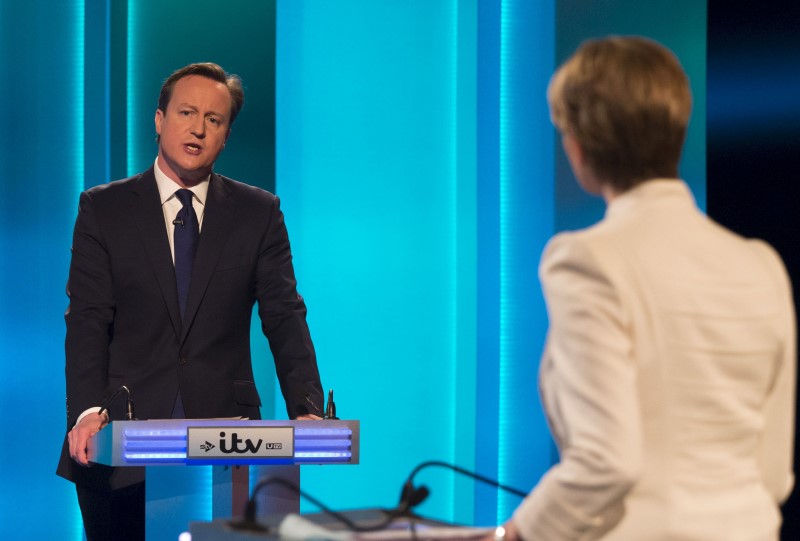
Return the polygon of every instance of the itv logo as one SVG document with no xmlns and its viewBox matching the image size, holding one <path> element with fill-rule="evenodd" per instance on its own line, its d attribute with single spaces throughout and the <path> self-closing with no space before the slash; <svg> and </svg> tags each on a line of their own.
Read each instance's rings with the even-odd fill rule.
<svg viewBox="0 0 800 541">
<path fill-rule="evenodd" d="M 258 426 L 206 427 L 189 426 L 187 430 L 187 459 L 236 458 L 292 458 L 294 453 L 294 427 Z"/>
<path fill-rule="evenodd" d="M 219 447 L 221 452 L 227 454 L 235 453 L 238 454 L 257 454 L 262 445 L 263 440 L 259 439 L 255 442 L 249 438 L 245 439 L 240 438 L 237 432 L 232 432 L 228 438 L 225 432 L 220 432 Z M 265 449 L 282 449 L 282 442 L 269 442 L 263 445 Z M 243 445 L 240 447 L 240 443 Z"/>
</svg>

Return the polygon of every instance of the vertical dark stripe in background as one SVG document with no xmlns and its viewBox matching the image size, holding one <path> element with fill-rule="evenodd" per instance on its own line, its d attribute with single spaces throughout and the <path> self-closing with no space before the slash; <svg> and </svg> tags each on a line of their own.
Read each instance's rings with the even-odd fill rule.
<svg viewBox="0 0 800 541">
<path fill-rule="evenodd" d="M 775 0 L 752 2 L 732 2 L 724 0 L 709 0 L 708 11 L 707 146 L 707 211 L 712 218 L 746 236 L 761 238 L 771 243 L 781 254 L 792 278 L 797 306 L 800 287 L 800 243 L 797 239 L 800 228 L 800 184 L 798 179 L 800 140 L 797 133 L 800 122 L 800 3 Z M 800 498 L 796 489 L 784 508 L 783 540 L 800 540 Z M 795 472 L 799 468 L 795 451 Z"/>
</svg>

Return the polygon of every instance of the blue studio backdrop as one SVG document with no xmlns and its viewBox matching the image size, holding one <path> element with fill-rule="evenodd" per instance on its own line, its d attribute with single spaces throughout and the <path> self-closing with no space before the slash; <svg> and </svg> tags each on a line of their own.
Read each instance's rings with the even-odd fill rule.
<svg viewBox="0 0 800 541">
<path fill-rule="evenodd" d="M 82 528 L 73 487 L 53 474 L 65 428 L 63 367 L 65 287 L 78 194 L 86 188 L 143 171 L 156 157 L 153 120 L 160 83 L 173 70 L 192 61 L 214 61 L 244 79 L 247 100 L 216 170 L 279 194 L 292 241 L 300 290 L 306 299 L 324 386 L 335 390 L 340 418 L 361 419 L 361 465 L 341 468 L 304 467 L 301 475 L 305 490 L 337 509 L 396 505 L 403 479 L 423 460 L 444 460 L 528 491 L 557 457 L 537 397 L 536 374 L 547 323 L 537 277 L 538 255 L 554 231 L 589 225 L 602 214 L 602 204 L 576 190 L 549 120 L 544 91 L 552 71 L 584 38 L 612 33 L 644 33 L 667 44 L 679 55 L 691 78 L 696 108 L 681 171 L 705 205 L 705 3 L 693 1 L 463 0 L 288 0 L 266 1 L 230 0 L 222 7 L 214 0 L 33 0 L 26 2 L 0 0 L 0 97 L 8 122 L 0 137 L 0 295 L 0 414 L 14 429 L 15 444 L 0 445 L 0 459 L 5 466 L 0 497 L 0 524 L 21 539 L 82 539 Z M 418 476 L 432 494 L 419 510 L 424 515 L 471 524 L 504 522 L 520 500 L 446 471 L 430 469 Z M 266 344 L 254 324 L 253 353 L 266 418 L 285 415 Z"/>
</svg>

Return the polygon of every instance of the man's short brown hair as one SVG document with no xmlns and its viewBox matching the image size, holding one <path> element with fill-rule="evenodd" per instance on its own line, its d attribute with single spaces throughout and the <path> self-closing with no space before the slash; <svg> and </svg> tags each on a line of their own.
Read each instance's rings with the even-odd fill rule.
<svg viewBox="0 0 800 541">
<path fill-rule="evenodd" d="M 678 177 L 678 165 L 691 109 L 691 96 L 687 77 L 675 55 L 663 46 L 649 39 L 638 37 L 610 37 L 586 42 L 556 71 L 549 85 L 548 94 L 552 120 L 560 132 L 571 135 L 580 146 L 587 164 L 600 181 L 621 192 L 649 178 Z"/>
<path fill-rule="evenodd" d="M 231 102 L 229 126 L 233 124 L 244 103 L 244 94 L 241 79 L 236 75 L 228 75 L 218 64 L 206 62 L 190 64 L 173 72 L 163 83 L 158 100 L 158 109 L 165 113 L 175 86 L 180 79 L 193 75 L 201 76 L 226 85 L 231 95 Z"/>
</svg>

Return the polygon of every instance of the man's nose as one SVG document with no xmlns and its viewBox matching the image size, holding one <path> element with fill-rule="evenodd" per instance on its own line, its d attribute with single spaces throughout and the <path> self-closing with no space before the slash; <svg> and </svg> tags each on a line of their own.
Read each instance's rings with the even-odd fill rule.
<svg viewBox="0 0 800 541">
<path fill-rule="evenodd" d="M 204 118 L 198 118 L 193 121 L 191 128 L 191 131 L 193 135 L 199 138 L 204 138 L 205 134 L 205 129 L 206 127 Z"/>
</svg>

